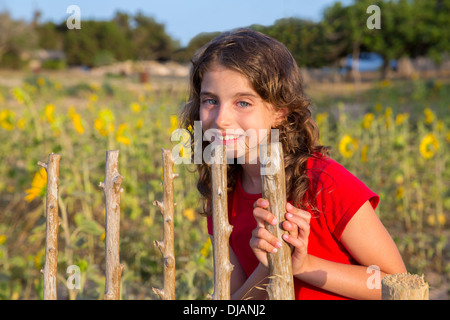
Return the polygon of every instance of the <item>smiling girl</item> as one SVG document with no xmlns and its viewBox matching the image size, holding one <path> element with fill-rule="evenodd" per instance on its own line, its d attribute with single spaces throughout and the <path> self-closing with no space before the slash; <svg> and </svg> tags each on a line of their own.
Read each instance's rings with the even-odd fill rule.
<svg viewBox="0 0 450 320">
<path fill-rule="evenodd" d="M 282 226 L 289 234 L 283 239 L 292 246 L 292 264 L 296 299 L 377 299 L 381 297 L 380 282 L 368 285 L 373 270 L 380 273 L 380 280 L 385 274 L 406 272 L 403 261 L 393 241 L 374 211 L 380 198 L 352 174 L 328 156 L 328 148 L 320 145 L 318 129 L 311 115 L 311 102 L 304 94 L 299 70 L 293 57 L 283 44 L 261 33 L 248 29 L 240 29 L 221 34 L 199 50 L 193 58 L 190 80 L 190 97 L 180 116 L 183 128 L 192 128 L 195 121 L 201 121 L 203 132 L 214 131 L 202 145 L 203 149 L 211 143 L 227 145 L 227 158 L 237 160 L 227 165 L 229 222 L 234 227 L 230 237 L 230 260 L 234 267 L 231 277 L 231 299 L 251 298 L 260 299 L 267 297 L 265 291 L 256 288 L 268 282 L 267 253 L 275 252 L 282 244 L 264 228 L 264 223 L 278 224 L 271 212 L 265 210 L 269 205 L 268 201 L 261 198 L 261 180 L 258 145 L 271 139 L 270 129 L 277 129 L 284 153 L 287 202 L 285 220 Z M 212 237 L 211 198 L 211 166 L 204 161 L 197 165 L 199 176 L 197 188 L 206 201 L 205 213 L 208 221 L 208 232 Z M 245 132 L 255 132 L 252 138 Z M 192 149 L 195 144 L 192 133 Z"/>
</svg>

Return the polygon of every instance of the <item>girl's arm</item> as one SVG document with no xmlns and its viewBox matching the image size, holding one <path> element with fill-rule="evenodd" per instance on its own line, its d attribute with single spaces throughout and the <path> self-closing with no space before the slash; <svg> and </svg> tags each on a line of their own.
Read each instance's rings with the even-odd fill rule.
<svg viewBox="0 0 450 320">
<path fill-rule="evenodd" d="M 251 299 L 258 300 L 266 299 L 266 291 L 256 288 L 265 288 L 265 286 L 268 282 L 268 269 L 260 264 L 248 278 L 247 277 L 236 255 L 230 245 L 229 249 L 230 263 L 234 266 L 231 274 L 230 285 L 231 300 Z M 214 243 L 212 235 L 210 236 L 212 245 Z"/>
<path fill-rule="evenodd" d="M 401 273 L 406 272 L 406 268 L 395 244 L 387 231 L 382 224 L 369 202 L 366 202 L 357 212 L 347 225 L 341 237 L 341 241 L 355 260 L 362 265 L 349 265 L 332 262 L 308 255 L 301 269 L 295 276 L 304 281 L 326 290 L 356 299 L 381 299 L 381 280 L 386 274 Z M 379 277 L 380 283 L 374 283 L 370 280 L 378 278 L 374 274 L 378 270 L 368 269 L 368 266 L 376 266 L 380 273 Z"/>
<path fill-rule="evenodd" d="M 283 227 L 291 233 L 285 240 L 294 246 L 292 259 L 294 276 L 305 282 L 328 291 L 356 299 L 381 299 L 381 283 L 372 283 L 373 270 L 368 269 L 368 266 L 377 266 L 380 270 L 380 282 L 385 274 L 407 272 L 404 264 L 395 244 L 377 216 L 370 203 L 366 202 L 355 214 L 346 227 L 341 237 L 341 241 L 349 252 L 360 265 L 350 265 L 333 262 L 310 255 L 306 253 L 309 231 L 309 221 L 303 211 L 299 209 L 292 211 L 293 217 L 287 219 L 290 223 L 283 223 Z M 275 248 L 273 239 L 260 230 L 259 237 L 253 236 L 251 243 L 256 255 L 260 254 L 261 250 L 269 252 Z M 256 218 L 268 222 L 272 220 L 271 215 L 267 210 L 254 210 Z M 257 206 L 262 207 L 258 202 Z"/>
</svg>

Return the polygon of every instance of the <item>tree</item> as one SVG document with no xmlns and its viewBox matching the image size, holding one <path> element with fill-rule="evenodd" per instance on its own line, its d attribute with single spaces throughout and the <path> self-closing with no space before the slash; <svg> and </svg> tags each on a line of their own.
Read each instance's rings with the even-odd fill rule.
<svg viewBox="0 0 450 320">
<path fill-rule="evenodd" d="M 136 48 L 136 58 L 146 60 L 163 60 L 161 61 L 169 60 L 173 51 L 178 45 L 165 31 L 165 26 L 155 21 L 154 18 L 146 16 L 139 12 L 134 18 L 135 27 L 132 31 L 132 40 Z"/>
<path fill-rule="evenodd" d="M 401 0 L 396 2 L 383 2 L 378 4 L 382 13 L 381 29 L 374 29 L 370 30 L 366 29 L 364 34 L 363 43 L 368 50 L 380 54 L 383 59 L 382 78 L 386 78 L 388 73 L 390 60 L 395 59 L 399 59 L 404 56 L 411 55 L 411 45 L 414 45 L 414 36 L 415 32 L 413 6 L 408 0 Z"/>
<path fill-rule="evenodd" d="M 21 58 L 24 54 L 28 53 L 36 46 L 37 40 L 37 36 L 35 31 L 31 25 L 21 20 L 15 21 L 11 18 L 9 13 L 5 11 L 6 12 L 0 12 L 0 64 L 10 67 L 20 67 L 22 62 Z M 4 61 L 6 57 L 8 60 Z"/>
<path fill-rule="evenodd" d="M 197 50 L 217 36 L 220 35 L 220 32 L 202 32 L 191 39 L 187 46 L 178 50 L 174 52 L 174 57 L 176 61 L 183 62 L 189 62 L 192 58 Z"/>
</svg>

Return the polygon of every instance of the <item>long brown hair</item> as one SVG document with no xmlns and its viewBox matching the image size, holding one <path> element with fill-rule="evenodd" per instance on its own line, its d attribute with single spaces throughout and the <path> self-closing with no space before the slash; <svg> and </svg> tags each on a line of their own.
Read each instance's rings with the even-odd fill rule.
<svg viewBox="0 0 450 320">
<path fill-rule="evenodd" d="M 328 148 L 320 146 L 318 128 L 312 117 L 311 102 L 304 94 L 299 69 L 292 55 L 282 43 L 264 34 L 250 29 L 242 28 L 219 35 L 197 51 L 192 60 L 190 79 L 189 99 L 180 112 L 180 126 L 191 131 L 192 152 L 194 149 L 194 137 L 193 133 L 194 121 L 200 121 L 200 93 L 203 76 L 213 64 L 217 64 L 243 74 L 263 100 L 269 103 L 277 110 L 283 108 L 288 109 L 285 117 L 275 129 L 279 129 L 279 140 L 283 145 L 286 179 L 286 191 L 288 199 L 293 201 L 296 206 L 305 208 L 304 197 L 310 185 L 310 181 L 306 173 L 306 161 L 317 154 L 328 155 Z M 197 185 L 198 190 L 205 199 L 211 201 L 211 176 L 210 165 L 203 161 L 196 166 L 199 174 Z M 227 164 L 228 191 L 234 190 L 237 180 L 237 174 L 242 168 L 240 164 Z M 206 146 L 209 142 L 203 142 L 202 149 Z M 210 214 L 205 206 L 204 213 Z"/>
</svg>

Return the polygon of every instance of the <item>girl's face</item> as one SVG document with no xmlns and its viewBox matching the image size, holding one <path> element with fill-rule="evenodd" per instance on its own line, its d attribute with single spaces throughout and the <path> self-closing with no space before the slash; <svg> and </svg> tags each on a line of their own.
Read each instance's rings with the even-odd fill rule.
<svg viewBox="0 0 450 320">
<path fill-rule="evenodd" d="M 256 163 L 259 156 L 258 144 L 267 138 L 274 123 L 277 115 L 271 105 L 263 100 L 255 91 L 248 80 L 243 74 L 216 64 L 205 73 L 201 84 L 200 103 L 200 118 L 205 138 L 215 144 L 222 144 L 227 146 L 227 158 L 239 158 L 244 159 L 245 163 Z"/>
</svg>

